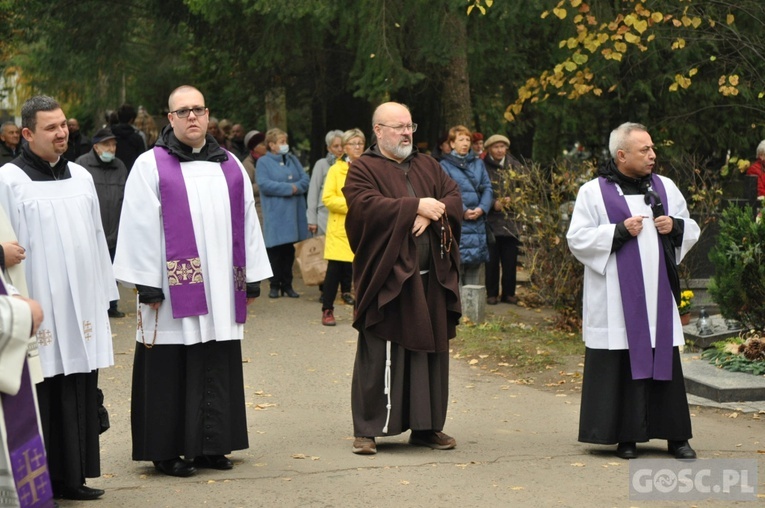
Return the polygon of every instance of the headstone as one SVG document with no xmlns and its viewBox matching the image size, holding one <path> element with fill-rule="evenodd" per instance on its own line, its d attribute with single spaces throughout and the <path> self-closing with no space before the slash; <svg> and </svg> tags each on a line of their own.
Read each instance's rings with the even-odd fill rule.
<svg viewBox="0 0 765 508">
<path fill-rule="evenodd" d="M 474 323 L 483 323 L 485 318 L 486 292 L 485 286 L 481 285 L 465 285 L 461 287 L 462 312 L 463 316 L 467 318 Z"/>
</svg>

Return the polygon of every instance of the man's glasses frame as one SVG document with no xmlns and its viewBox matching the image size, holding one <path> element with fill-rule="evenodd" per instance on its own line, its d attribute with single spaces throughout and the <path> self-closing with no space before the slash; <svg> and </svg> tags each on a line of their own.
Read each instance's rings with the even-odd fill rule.
<svg viewBox="0 0 765 508">
<path fill-rule="evenodd" d="M 396 133 L 401 133 L 408 129 L 413 133 L 416 132 L 418 125 L 417 123 L 413 123 L 404 125 L 389 125 L 378 123 L 377 125 L 393 129 Z"/>
<path fill-rule="evenodd" d="M 207 114 L 208 109 L 205 107 L 194 107 L 192 108 L 183 108 L 170 112 L 170 114 L 175 114 L 179 118 L 187 118 L 192 111 L 196 117 L 201 117 Z"/>
</svg>

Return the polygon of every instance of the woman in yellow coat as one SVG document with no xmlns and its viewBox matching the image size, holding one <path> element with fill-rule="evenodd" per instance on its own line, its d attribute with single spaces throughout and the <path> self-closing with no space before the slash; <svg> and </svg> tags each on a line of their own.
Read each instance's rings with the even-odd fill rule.
<svg viewBox="0 0 765 508">
<path fill-rule="evenodd" d="M 338 286 L 341 280 L 350 281 L 352 277 L 352 269 L 353 253 L 350 247 L 345 228 L 345 220 L 348 210 L 345 198 L 342 191 L 350 164 L 363 153 L 365 144 L 365 137 L 362 131 L 358 129 L 352 129 L 345 132 L 342 137 L 343 149 L 346 157 L 340 159 L 330 167 L 324 186 L 322 200 L 329 212 L 326 233 L 326 239 L 324 256 L 328 261 L 327 270 L 323 287 L 322 304 L 322 324 L 326 326 L 334 326 L 336 322 L 334 316 L 334 302 L 337 295 Z M 343 300 L 349 303 L 353 302 L 352 296 L 343 294 Z"/>
</svg>

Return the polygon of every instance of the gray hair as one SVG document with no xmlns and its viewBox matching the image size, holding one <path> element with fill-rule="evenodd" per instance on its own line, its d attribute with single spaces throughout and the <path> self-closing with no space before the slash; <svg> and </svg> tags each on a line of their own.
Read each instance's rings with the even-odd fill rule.
<svg viewBox="0 0 765 508">
<path fill-rule="evenodd" d="M 358 128 L 354 128 L 346 131 L 342 135 L 342 142 L 344 146 L 352 139 L 357 138 L 361 138 L 365 144 L 366 140 L 364 133 Z"/>
<path fill-rule="evenodd" d="M 325 143 L 328 148 L 332 143 L 332 141 L 336 138 L 343 138 L 343 131 L 339 130 L 330 130 L 325 136 Z"/>
<path fill-rule="evenodd" d="M 4 134 L 7 126 L 12 126 L 16 127 L 17 126 L 15 122 L 10 120 L 2 123 L 2 125 L 0 125 L 0 133 L 2 133 Z"/>
<path fill-rule="evenodd" d="M 611 132 L 609 140 L 609 151 L 612 158 L 617 159 L 617 151 L 625 148 L 626 138 L 634 131 L 640 131 L 647 132 L 647 128 L 642 124 L 630 122 L 627 122 L 622 124 Z"/>
<path fill-rule="evenodd" d="M 763 155 L 765 155 L 765 140 L 762 140 L 757 147 L 756 152 L 756 157 L 758 158 Z"/>
<path fill-rule="evenodd" d="M 41 95 L 39 96 L 35 96 L 29 99 L 23 104 L 21 109 L 22 123 L 22 128 L 27 128 L 34 133 L 38 119 L 36 117 L 38 111 L 54 111 L 61 108 L 58 102 L 50 96 Z"/>
</svg>

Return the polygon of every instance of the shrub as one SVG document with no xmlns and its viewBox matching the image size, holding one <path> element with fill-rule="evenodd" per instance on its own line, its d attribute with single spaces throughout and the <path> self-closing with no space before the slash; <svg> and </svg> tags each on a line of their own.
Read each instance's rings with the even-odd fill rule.
<svg viewBox="0 0 765 508">
<path fill-rule="evenodd" d="M 765 253 L 763 249 L 765 242 L 765 223 L 756 221 L 751 207 L 740 208 L 735 206 L 729 206 L 723 213 L 720 222 L 720 230 L 716 244 L 709 253 L 709 258 L 714 266 L 715 273 L 709 284 L 709 293 L 718 305 L 724 318 L 740 320 L 747 328 L 765 330 Z"/>
</svg>

